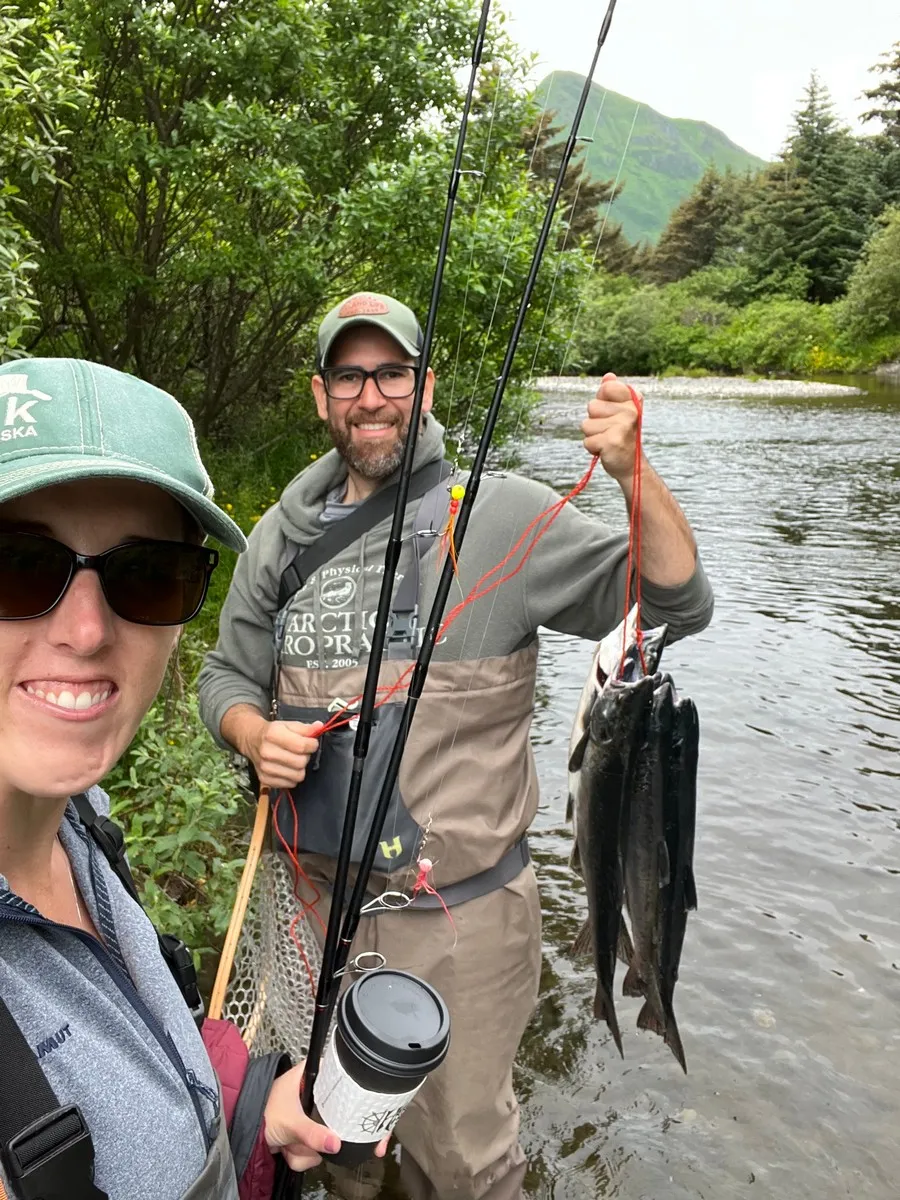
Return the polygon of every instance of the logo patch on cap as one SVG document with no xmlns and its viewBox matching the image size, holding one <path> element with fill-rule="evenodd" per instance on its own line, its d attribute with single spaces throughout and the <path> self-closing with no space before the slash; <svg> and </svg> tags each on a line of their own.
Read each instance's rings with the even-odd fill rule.
<svg viewBox="0 0 900 1200">
<path fill-rule="evenodd" d="M 360 293 L 349 298 L 341 307 L 338 313 L 338 318 L 344 318 L 367 315 L 386 315 L 390 311 L 388 305 L 382 300 L 372 294 Z"/>
<path fill-rule="evenodd" d="M 0 429 L 0 441 L 4 441 L 37 436 L 36 419 L 32 411 L 33 407 L 40 401 L 49 401 L 53 397 L 41 391 L 30 387 L 26 374 L 8 374 L 0 377 L 0 398 L 6 398 L 6 405 L 3 423 Z M 0 412 L 4 411 L 0 405 Z"/>
</svg>

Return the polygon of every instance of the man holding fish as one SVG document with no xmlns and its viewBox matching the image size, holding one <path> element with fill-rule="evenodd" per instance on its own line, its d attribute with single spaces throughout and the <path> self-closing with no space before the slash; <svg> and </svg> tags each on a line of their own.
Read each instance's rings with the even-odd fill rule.
<svg viewBox="0 0 900 1200">
<path fill-rule="evenodd" d="M 623 617 L 629 539 L 567 504 L 539 541 L 525 568 L 448 628 L 436 651 L 411 731 L 370 887 L 409 893 L 426 857 L 434 867 L 428 881 L 446 903 L 453 922 L 430 895 L 419 894 L 401 910 L 377 909 L 362 920 L 351 953 L 378 950 L 394 968 L 408 969 L 436 987 L 450 1008 L 453 1032 L 447 1062 L 426 1081 L 397 1126 L 404 1188 L 416 1200 L 512 1200 L 520 1196 L 525 1170 L 512 1077 L 514 1056 L 537 999 L 541 961 L 540 903 L 526 835 L 539 801 L 530 739 L 540 626 L 598 641 Z M 353 736 L 320 732 L 331 705 L 361 693 L 368 650 L 368 621 L 376 606 L 390 520 L 385 515 L 304 576 L 287 599 L 282 582 L 299 547 L 321 545 L 330 530 L 361 513 L 396 477 L 408 428 L 422 331 L 413 313 L 392 296 L 360 292 L 335 306 L 321 324 L 313 389 L 319 415 L 327 424 L 336 448 L 298 474 L 252 532 L 223 609 L 217 647 L 207 658 L 200 680 L 201 713 L 214 736 L 251 760 L 259 782 L 290 798 L 281 832 L 326 899 L 337 848 L 329 829 L 340 828 Z M 666 625 L 670 640 L 699 632 L 711 619 L 713 598 L 688 521 L 661 479 L 641 455 L 642 579 L 645 620 Z M 507 472 L 483 477 L 458 566 L 462 594 L 500 561 L 533 520 L 560 497 L 535 481 Z M 583 423 L 584 446 L 620 486 L 629 512 L 634 504 L 638 412 L 630 390 L 612 374 L 605 375 Z M 444 529 L 450 500 L 447 477 L 438 471 L 432 490 L 408 505 L 396 606 L 406 577 L 417 577 L 416 611 L 428 613 L 437 582 L 438 538 L 422 531 Z M 360 800 L 360 828 L 366 828 L 403 700 L 379 708 Z M 442 466 L 445 433 L 431 412 L 435 380 L 429 368 L 413 474 Z M 379 683 L 395 683 L 418 649 L 414 633 L 404 652 L 386 654 Z M 466 485 L 462 471 L 451 482 Z"/>
</svg>

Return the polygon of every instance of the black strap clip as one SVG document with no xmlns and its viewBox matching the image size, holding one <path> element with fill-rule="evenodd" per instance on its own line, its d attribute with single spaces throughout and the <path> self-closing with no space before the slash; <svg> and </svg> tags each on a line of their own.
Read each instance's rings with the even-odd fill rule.
<svg viewBox="0 0 900 1200">
<path fill-rule="evenodd" d="M 126 861 L 124 833 L 120 826 L 103 814 L 95 814 L 91 831 L 96 841 L 113 869 L 124 866 Z"/>
<path fill-rule="evenodd" d="M 94 1146 L 80 1109 L 76 1104 L 60 1107 L 31 1123 L 13 1137 L 3 1150 L 3 1163 L 13 1193 L 20 1200 L 107 1200 L 107 1193 L 94 1186 Z"/>
<path fill-rule="evenodd" d="M 161 952 L 198 1027 L 202 1026 L 205 1014 L 204 1003 L 199 991 L 197 976 L 192 955 L 185 943 L 173 935 L 167 934 L 158 934 Z"/>
</svg>

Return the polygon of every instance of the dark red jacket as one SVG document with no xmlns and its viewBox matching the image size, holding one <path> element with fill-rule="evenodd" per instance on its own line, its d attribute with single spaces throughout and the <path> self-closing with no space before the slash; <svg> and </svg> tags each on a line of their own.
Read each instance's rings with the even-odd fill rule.
<svg viewBox="0 0 900 1200">
<path fill-rule="evenodd" d="M 276 1159 L 266 1144 L 264 1109 L 274 1079 L 292 1066 L 287 1054 L 272 1054 L 252 1059 L 236 1026 L 228 1020 L 213 1020 L 206 1018 L 201 1030 L 204 1043 L 221 1085 L 223 1097 L 223 1116 L 227 1126 L 238 1179 L 240 1200 L 271 1200 L 276 1176 Z"/>
</svg>

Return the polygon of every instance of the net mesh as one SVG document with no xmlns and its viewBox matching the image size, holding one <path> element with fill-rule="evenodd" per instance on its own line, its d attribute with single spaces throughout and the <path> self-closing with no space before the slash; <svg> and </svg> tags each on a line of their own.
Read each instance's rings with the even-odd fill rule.
<svg viewBox="0 0 900 1200">
<path fill-rule="evenodd" d="M 309 920 L 304 916 L 295 922 L 291 937 L 291 925 L 301 908 L 294 894 L 294 882 L 290 868 L 283 856 L 270 849 L 262 853 L 255 877 L 223 1007 L 223 1017 L 233 1020 L 253 1054 L 287 1051 L 295 1063 L 306 1056 L 314 1011 L 314 989 L 310 977 L 317 981 L 321 965 L 321 953 Z"/>
</svg>

